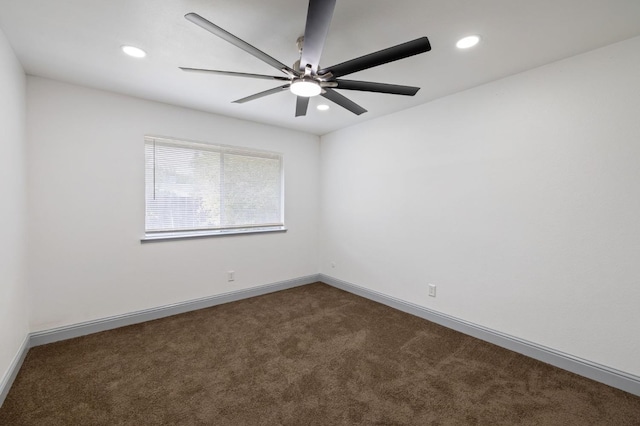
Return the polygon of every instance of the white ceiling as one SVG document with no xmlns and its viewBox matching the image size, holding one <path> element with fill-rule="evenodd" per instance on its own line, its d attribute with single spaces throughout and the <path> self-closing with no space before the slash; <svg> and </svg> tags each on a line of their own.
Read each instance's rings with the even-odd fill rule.
<svg viewBox="0 0 640 426">
<path fill-rule="evenodd" d="M 422 88 L 415 97 L 347 91 L 341 93 L 370 111 L 358 117 L 333 103 L 327 112 L 316 111 L 315 104 L 329 102 L 320 97 L 312 98 L 307 116 L 294 118 L 295 95 L 284 92 L 243 104 L 232 104 L 234 100 L 277 86 L 280 82 L 182 72 L 178 66 L 278 75 L 278 71 L 184 19 L 186 13 L 195 12 L 284 63 L 292 65 L 298 57 L 295 41 L 304 31 L 307 0 L 0 0 L 0 24 L 27 73 L 229 116 L 315 133 L 322 134 L 400 110 L 538 66 L 629 38 L 640 35 L 640 0 L 338 0 L 321 63 L 325 67 L 423 36 L 429 36 L 433 51 L 347 76 L 352 79 L 418 86 Z M 468 34 L 481 34 L 483 43 L 464 52 L 455 48 L 456 39 Z M 149 55 L 143 59 L 132 59 L 121 53 L 120 46 L 126 44 L 142 47 Z"/>
</svg>

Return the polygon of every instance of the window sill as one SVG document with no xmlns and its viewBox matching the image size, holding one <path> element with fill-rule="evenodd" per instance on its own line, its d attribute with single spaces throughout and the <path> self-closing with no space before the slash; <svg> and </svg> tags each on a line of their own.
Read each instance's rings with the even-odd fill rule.
<svg viewBox="0 0 640 426">
<path fill-rule="evenodd" d="M 266 233 L 280 233 L 288 231 L 283 227 L 278 228 L 260 229 L 235 230 L 217 231 L 200 231 L 178 232 L 155 234 L 148 234 L 141 238 L 141 242 L 144 243 L 160 241 L 175 240 L 202 238 L 216 237 Z"/>
</svg>

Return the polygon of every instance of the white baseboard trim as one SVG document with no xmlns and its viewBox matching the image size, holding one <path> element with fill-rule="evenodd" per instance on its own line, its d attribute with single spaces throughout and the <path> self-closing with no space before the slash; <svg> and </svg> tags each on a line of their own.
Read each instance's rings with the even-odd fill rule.
<svg viewBox="0 0 640 426">
<path fill-rule="evenodd" d="M 630 393 L 640 397 L 640 377 L 586 360 L 466 321 L 372 290 L 323 274 L 316 274 L 298 278 L 173 304 L 130 313 L 32 333 L 26 336 L 4 377 L 0 381 L 0 405 L 1 407 L 21 367 L 29 348 L 50 343 L 183 313 L 309 284 L 319 281 L 348 292 L 377 302 L 505 348 Z"/>
<path fill-rule="evenodd" d="M 0 407 L 1 407 L 21 367 L 30 347 L 30 336 L 27 334 L 24 339 L 12 361 L 7 371 L 0 381 Z"/>
<path fill-rule="evenodd" d="M 640 397 L 640 377 L 609 367 L 602 365 L 547 347 L 441 313 L 412 303 L 323 274 L 320 274 L 317 280 L 340 289 L 380 303 L 488 342 L 585 377 L 625 391 Z"/>
<path fill-rule="evenodd" d="M 318 274 L 307 276 L 249 288 L 177 303 L 109 317 L 32 333 L 30 335 L 30 347 L 42 345 L 126 326 L 184 313 L 266 294 L 312 283 L 318 281 Z"/>
</svg>

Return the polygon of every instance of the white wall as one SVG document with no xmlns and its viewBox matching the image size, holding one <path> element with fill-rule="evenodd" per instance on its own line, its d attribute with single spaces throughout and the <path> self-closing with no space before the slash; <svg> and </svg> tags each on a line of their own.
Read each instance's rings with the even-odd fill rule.
<svg viewBox="0 0 640 426">
<path fill-rule="evenodd" d="M 36 331 L 134 311 L 314 274 L 318 272 L 319 137 L 307 134 L 223 117 L 34 77 L 27 77 L 27 99 L 30 250 L 31 330 Z M 144 163 L 143 137 L 150 134 L 250 147 L 283 152 L 285 168 L 285 218 L 288 232 L 146 243 L 139 242 L 144 230 Z M 226 270 L 235 270 L 236 280 L 230 283 L 226 281 Z"/>
<path fill-rule="evenodd" d="M 595 362 L 640 376 L 640 77 L 640 37 L 613 45 L 321 137 L 321 272 L 325 274 Z M 437 298 L 427 297 L 427 283 L 437 284 Z"/>
<path fill-rule="evenodd" d="M 26 294 L 26 207 L 25 122 L 26 110 L 25 103 L 26 77 L 3 32 L 0 30 L 0 198 L 0 379 L 1 383 L 28 332 L 28 314 Z"/>
</svg>

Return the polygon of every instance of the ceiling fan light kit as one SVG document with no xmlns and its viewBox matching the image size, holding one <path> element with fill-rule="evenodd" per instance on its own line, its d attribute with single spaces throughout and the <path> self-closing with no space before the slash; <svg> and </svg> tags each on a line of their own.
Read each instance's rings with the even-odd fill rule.
<svg viewBox="0 0 640 426">
<path fill-rule="evenodd" d="M 293 67 L 289 67 L 253 46 L 195 13 L 185 15 L 186 19 L 261 60 L 284 74 L 284 76 L 276 76 L 228 71 L 181 67 L 182 70 L 232 76 L 283 81 L 287 84 L 234 101 L 234 103 L 243 103 L 288 90 L 297 97 L 296 102 L 295 117 L 306 116 L 310 97 L 321 96 L 357 115 L 367 112 L 364 108 L 339 93 L 335 89 L 383 93 L 410 96 L 414 96 L 420 88 L 393 84 L 340 79 L 340 77 L 419 54 L 430 51 L 431 47 L 427 37 L 423 37 L 338 64 L 323 68 L 319 65 L 321 56 L 337 0 L 310 0 L 308 8 L 304 35 L 297 40 L 301 59 L 295 63 Z"/>
<path fill-rule="evenodd" d="M 298 96 L 307 97 L 313 97 L 321 94 L 322 90 L 321 86 L 315 81 L 310 79 L 306 79 L 294 79 L 290 86 L 290 91 L 294 94 Z"/>
</svg>

